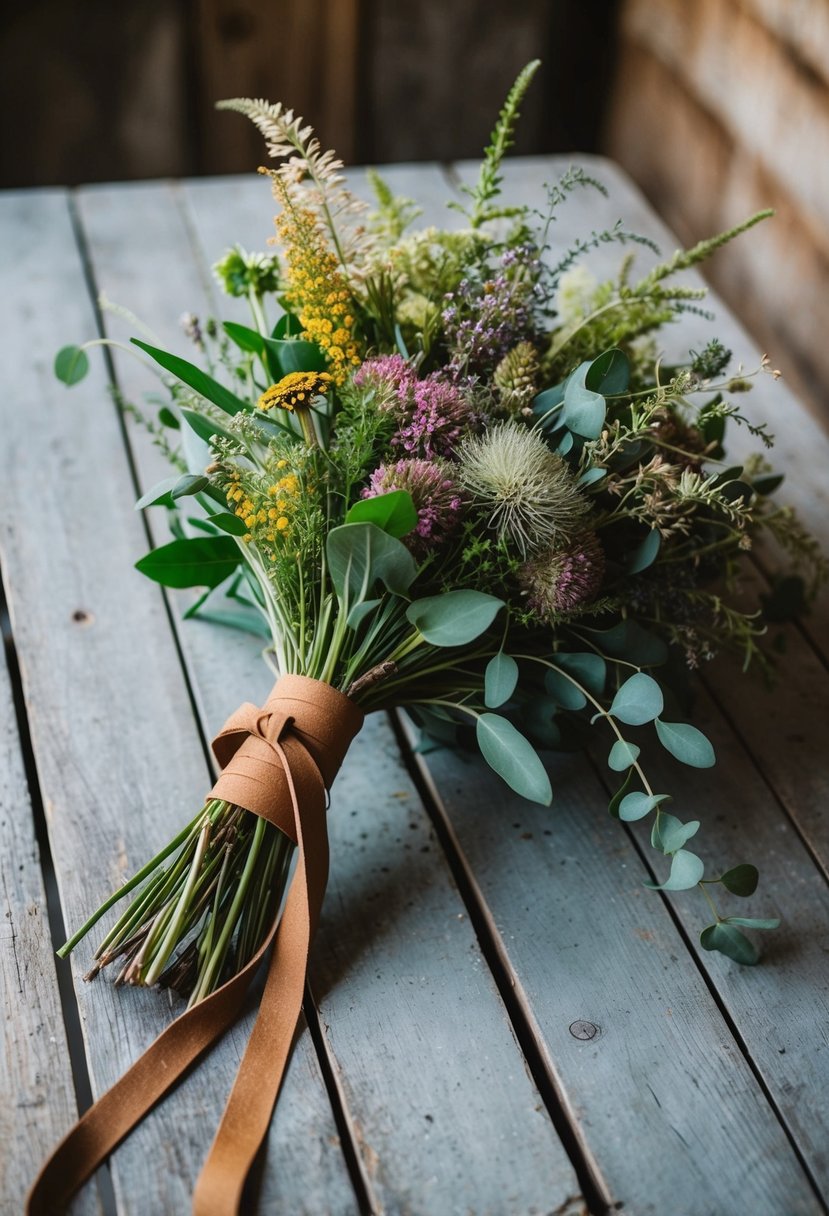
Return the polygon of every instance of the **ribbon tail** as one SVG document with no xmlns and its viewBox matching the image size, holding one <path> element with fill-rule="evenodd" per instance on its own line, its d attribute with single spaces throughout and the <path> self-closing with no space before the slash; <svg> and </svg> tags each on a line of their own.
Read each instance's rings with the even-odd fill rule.
<svg viewBox="0 0 829 1216">
<path fill-rule="evenodd" d="M 303 747 L 288 737 L 283 745 L 273 744 L 282 759 L 295 816 L 298 861 L 274 947 L 259 1012 L 215 1138 L 195 1188 L 192 1216 L 237 1216 L 245 1180 L 266 1135 L 291 1052 L 292 1045 L 301 1010 L 310 947 L 327 881 L 328 855 L 325 815 L 325 790 L 317 768 Z"/>
</svg>

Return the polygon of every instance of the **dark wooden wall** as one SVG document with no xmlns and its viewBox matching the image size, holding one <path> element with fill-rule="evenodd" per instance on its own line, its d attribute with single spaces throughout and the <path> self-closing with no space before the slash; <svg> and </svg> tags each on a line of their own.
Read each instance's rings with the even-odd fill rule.
<svg viewBox="0 0 829 1216">
<path fill-rule="evenodd" d="M 545 62 L 527 102 L 519 140 L 520 152 L 588 150 L 596 147 L 612 60 L 615 0 L 378 0 L 121 0 L 7 0 L 0 18 L 0 104 L 5 122 L 0 154 L 0 186 L 23 186 L 250 170 L 262 160 L 262 139 L 242 119 L 213 110 L 214 100 L 230 96 L 259 96 L 286 102 L 314 123 L 323 141 L 352 163 L 477 156 L 516 72 L 532 57 Z"/>
</svg>

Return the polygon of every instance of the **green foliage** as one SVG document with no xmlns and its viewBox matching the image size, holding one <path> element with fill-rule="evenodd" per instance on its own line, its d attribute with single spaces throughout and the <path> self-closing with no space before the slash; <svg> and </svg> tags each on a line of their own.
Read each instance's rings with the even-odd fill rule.
<svg viewBox="0 0 829 1216">
<path fill-rule="evenodd" d="M 518 683 L 519 675 L 518 665 L 513 658 L 500 650 L 496 655 L 491 658 L 486 666 L 484 678 L 484 697 L 485 705 L 490 709 L 497 708 L 507 702 L 512 696 Z"/>
<path fill-rule="evenodd" d="M 54 373 L 57 379 L 69 387 L 78 383 L 87 375 L 89 368 L 88 356 L 81 346 L 74 345 L 67 345 L 60 349 L 55 356 L 54 365 Z"/>
<path fill-rule="evenodd" d="M 436 596 L 416 600 L 410 604 L 406 612 L 407 619 L 413 624 L 430 644 L 439 647 L 451 647 L 464 646 L 475 640 L 490 627 L 498 613 L 504 606 L 503 601 L 486 593 L 472 590 L 455 590 Z"/>
<path fill-rule="evenodd" d="M 610 707 L 610 714 L 628 725 L 641 725 L 656 719 L 662 711 L 664 704 L 662 692 L 657 682 L 650 676 L 642 671 L 631 676 L 618 690 Z"/>
<path fill-rule="evenodd" d="M 715 765 L 715 755 L 711 743 L 699 729 L 689 724 L 664 722 L 657 717 L 655 723 L 657 735 L 664 748 L 681 762 L 695 768 L 707 768 Z"/>
<path fill-rule="evenodd" d="M 405 491 L 397 490 L 365 499 L 360 499 L 351 506 L 346 515 L 346 523 L 368 522 L 373 524 L 394 537 L 404 537 L 417 526 L 418 516 L 410 494 Z"/>
<path fill-rule="evenodd" d="M 234 538 L 215 536 L 179 539 L 153 550 L 136 563 L 136 569 L 154 581 L 170 588 L 215 587 L 233 573 L 241 560 L 238 546 Z"/>
<path fill-rule="evenodd" d="M 506 718 L 490 713 L 484 713 L 477 717 L 476 728 L 477 740 L 482 754 L 489 765 L 516 792 L 529 800 L 547 806 L 552 802 L 552 791 L 548 775 L 535 750 L 525 737 Z"/>
</svg>

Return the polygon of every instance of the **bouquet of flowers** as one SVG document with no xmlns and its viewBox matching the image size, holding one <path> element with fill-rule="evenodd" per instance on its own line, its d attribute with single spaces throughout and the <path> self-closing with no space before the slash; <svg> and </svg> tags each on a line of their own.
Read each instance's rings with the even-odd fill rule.
<svg viewBox="0 0 829 1216">
<path fill-rule="evenodd" d="M 174 539 L 137 563 L 142 573 L 166 586 L 204 590 L 188 612 L 261 632 L 277 682 L 267 705 L 237 710 L 213 745 L 223 774 L 191 822 L 97 911 L 62 950 L 69 952 L 116 901 L 133 898 L 99 944 L 91 975 L 115 965 L 119 983 L 172 987 L 186 999 L 193 1028 L 207 1040 L 228 1023 L 267 945 L 277 939 L 263 1003 L 280 1013 L 279 1047 L 260 1115 L 242 1073 L 198 1193 L 214 1192 L 237 1107 L 266 1126 L 300 1005 L 306 956 L 326 881 L 325 794 L 365 713 L 405 707 L 427 742 L 476 746 L 500 779 L 526 798 L 548 805 L 554 795 L 541 752 L 582 744 L 589 724 L 606 731 L 609 767 L 620 779 L 609 813 L 623 822 L 652 818 L 652 846 L 666 861 L 661 891 L 698 888 L 709 917 L 701 945 L 748 964 L 759 956 L 743 929 L 771 929 L 778 922 L 720 912 L 714 891 L 749 897 L 757 885 L 757 869 L 742 861 L 710 875 L 689 845 L 701 824 L 668 811 L 669 793 L 653 789 L 640 754 L 643 728 L 682 765 L 712 766 L 713 745 L 685 716 L 688 671 L 727 649 L 764 668 L 762 605 L 746 604 L 739 585 L 741 563 L 759 531 L 768 531 L 802 571 L 785 582 L 806 600 L 823 574 L 822 558 L 792 512 L 772 502 L 778 483 L 762 453 L 738 468 L 728 464 L 723 441 L 727 423 L 744 426 L 767 448 L 772 439 L 733 403 L 751 380 L 716 339 L 681 365 L 663 366 L 653 335 L 698 304 L 702 291 L 675 281 L 678 273 L 698 263 L 768 213 L 660 262 L 639 279 L 629 250 L 612 282 L 592 281 L 580 260 L 597 243 L 643 241 L 620 226 L 559 250 L 552 239 L 554 214 L 576 190 L 603 188 L 577 168 L 549 187 L 546 215 L 501 201 L 501 171 L 535 62 L 521 72 L 498 118 L 475 185 L 466 190 L 460 227 L 409 231 L 417 210 L 371 173 L 377 204 L 372 211 L 347 190 L 340 163 L 288 109 L 257 100 L 222 103 L 256 122 L 278 167 L 266 171 L 279 207 L 273 256 L 230 250 L 215 269 L 227 293 L 250 301 L 252 324 L 185 321 L 199 364 L 134 339 L 159 368 L 170 401 L 148 425 L 174 470 L 138 504 L 167 510 Z M 99 1160 L 172 1081 L 165 1073 L 113 1126 L 95 1149 Z M 58 375 L 73 384 L 87 366 L 83 348 L 67 347 L 57 356 Z M 280 925 L 279 917 L 296 845 L 299 859 Z M 248 1050 L 261 1065 L 260 1019 Z M 234 1146 L 242 1178 L 252 1151 Z M 76 1144 L 64 1141 L 64 1168 Z"/>
</svg>

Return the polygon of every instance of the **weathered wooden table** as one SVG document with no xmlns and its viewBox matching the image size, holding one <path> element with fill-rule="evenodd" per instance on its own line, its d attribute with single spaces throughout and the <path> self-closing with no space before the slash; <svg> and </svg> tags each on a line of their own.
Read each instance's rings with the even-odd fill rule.
<svg viewBox="0 0 829 1216">
<path fill-rule="evenodd" d="M 382 716 L 368 722 L 337 783 L 331 817 L 332 875 L 312 966 L 304 1029 L 272 1127 L 254 1209 L 263 1213 L 566 1214 L 612 1210 L 661 1216 L 802 1216 L 825 1211 L 829 1190 L 829 898 L 827 602 L 787 632 L 782 682 L 772 694 L 717 664 L 703 674 L 697 718 L 715 740 L 720 763 L 712 772 L 682 771 L 683 813 L 705 819 L 704 848 L 733 864 L 749 856 L 761 864 L 762 886 L 751 907 L 784 918 L 758 969 L 742 968 L 698 949 L 699 909 L 693 897 L 665 897 L 643 890 L 649 863 L 641 834 L 607 818 L 604 774 L 578 757 L 551 759 L 556 798 L 551 810 L 521 803 L 472 758 L 440 752 L 414 757 Z M 97 292 L 129 306 L 156 328 L 162 346 L 185 349 L 177 323 L 183 311 L 233 316 L 233 302 L 218 299 L 208 266 L 233 241 L 264 248 L 273 211 L 266 183 L 255 177 L 16 193 L 0 198 L 5 388 L 2 403 L 0 502 L 3 578 L 9 609 L 6 663 L 0 668 L 3 1050 L 0 1140 L 3 1211 L 14 1214 L 42 1156 L 90 1099 L 110 1085 L 175 1013 L 166 996 L 81 982 L 90 952 L 56 966 L 53 947 L 193 809 L 209 781 L 205 742 L 238 702 L 265 694 L 271 682 L 254 640 L 182 617 L 182 598 L 167 598 L 131 569 L 149 541 L 163 542 L 165 525 L 132 510 L 137 493 L 164 474 L 158 454 L 112 403 L 111 377 L 129 398 L 146 388 L 143 369 L 119 353 L 69 393 L 50 371 L 57 346 L 95 336 Z M 251 1014 L 125 1143 L 72 1210 L 148 1216 L 187 1213 L 191 1189 L 239 1060 Z M 763 377 L 748 404 L 778 435 L 777 462 L 788 469 L 787 496 L 827 541 L 828 439 L 781 385 Z M 671 249 L 675 243 L 617 167 L 590 160 L 611 196 L 584 195 L 565 208 L 554 235 L 558 242 L 618 218 Z M 396 167 L 386 174 L 394 187 L 424 204 L 424 222 L 453 222 L 443 204 L 472 168 Z M 535 200 L 565 162 L 517 159 L 508 167 L 508 190 Z M 749 366 L 758 354 L 724 309 L 716 330 Z M 678 351 L 702 344 L 710 324 L 691 317 L 669 337 Z M 601 273 L 619 260 L 613 246 L 588 258 Z M 121 338 L 135 327 L 109 315 L 105 326 Z M 772 557 L 759 554 L 752 575 L 762 583 Z"/>
</svg>

